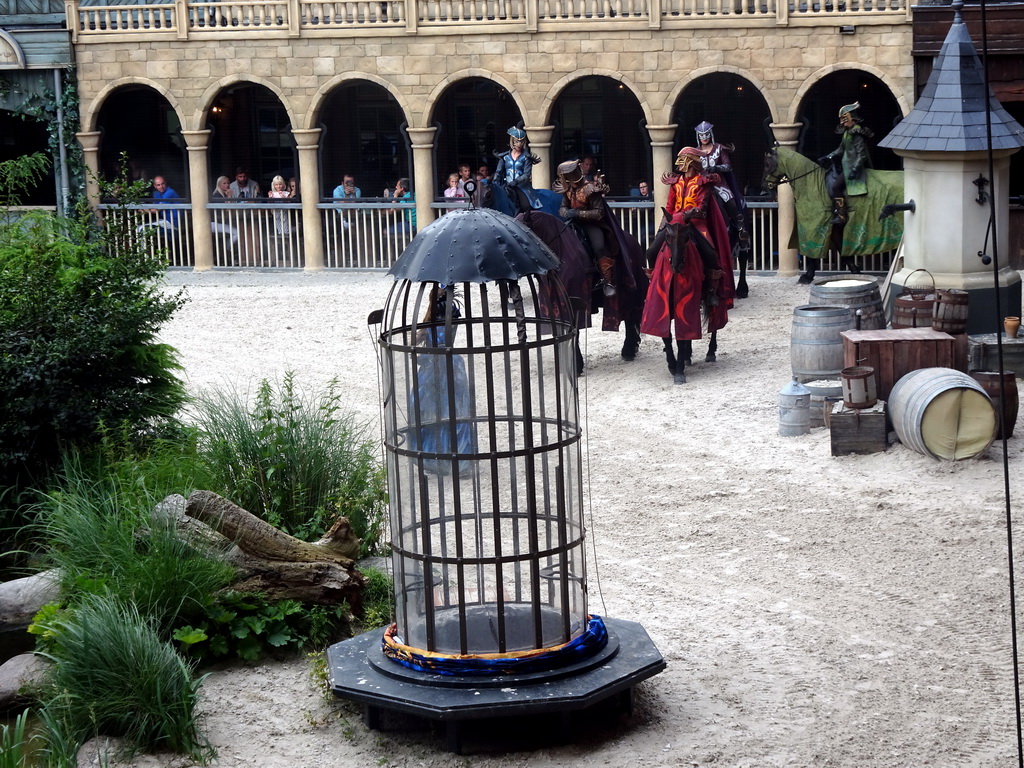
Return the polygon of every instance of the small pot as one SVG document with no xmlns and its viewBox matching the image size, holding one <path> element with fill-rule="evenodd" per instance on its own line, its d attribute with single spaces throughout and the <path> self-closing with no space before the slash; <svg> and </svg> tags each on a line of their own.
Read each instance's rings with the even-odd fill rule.
<svg viewBox="0 0 1024 768">
<path fill-rule="evenodd" d="M 1007 338 L 1016 338 L 1021 324 L 1021 320 L 1020 317 L 1012 316 L 1004 318 L 1004 329 Z"/>
</svg>

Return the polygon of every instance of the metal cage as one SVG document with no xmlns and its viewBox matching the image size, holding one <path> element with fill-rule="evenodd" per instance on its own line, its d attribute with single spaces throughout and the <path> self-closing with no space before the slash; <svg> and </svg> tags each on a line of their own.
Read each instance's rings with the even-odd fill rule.
<svg viewBox="0 0 1024 768">
<path fill-rule="evenodd" d="M 586 577 L 582 512 L 581 431 L 575 361 L 577 335 L 562 284 L 550 275 L 526 275 L 520 279 L 452 285 L 398 279 L 383 311 L 379 341 L 382 373 L 384 424 L 398 638 L 409 647 L 436 654 L 511 654 L 544 649 L 569 642 L 587 627 Z"/>
</svg>

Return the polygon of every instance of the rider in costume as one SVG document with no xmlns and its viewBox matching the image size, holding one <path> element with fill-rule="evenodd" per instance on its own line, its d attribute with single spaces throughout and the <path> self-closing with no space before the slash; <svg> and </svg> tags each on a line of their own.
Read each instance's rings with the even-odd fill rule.
<svg viewBox="0 0 1024 768">
<path fill-rule="evenodd" d="M 848 219 L 846 197 L 867 195 L 866 172 L 870 161 L 867 140 L 873 138 L 873 131 L 863 124 L 859 101 L 843 106 L 839 111 L 839 123 L 835 132 L 841 135 L 840 145 L 837 149 L 817 161 L 829 171 L 825 179 L 829 194 L 833 202 L 833 224 L 843 225 Z"/>
<path fill-rule="evenodd" d="M 695 127 L 698 149 L 702 166 L 706 174 L 717 174 L 720 180 L 715 187 L 719 197 L 723 203 L 728 224 L 735 233 L 741 250 L 750 250 L 750 238 L 746 229 L 744 212 L 746 207 L 744 198 L 736 181 L 729 153 L 735 151 L 735 145 L 716 142 L 713 133 L 713 125 L 706 120 Z"/>
<path fill-rule="evenodd" d="M 592 181 L 585 179 L 579 159 L 562 162 L 557 168 L 557 178 L 553 186 L 554 191 L 564 195 L 559 214 L 565 220 L 578 226 L 585 236 L 597 265 L 602 281 L 602 288 L 605 296 L 614 296 L 616 292 L 615 267 L 619 252 L 618 240 L 608 220 L 609 214 L 605 196 L 611 189 L 604 183 L 603 174 L 597 173 Z"/>
<path fill-rule="evenodd" d="M 542 204 L 532 186 L 532 166 L 540 162 L 540 158 L 529 151 L 527 134 L 521 122 L 517 125 L 508 129 L 510 150 L 500 153 L 495 152 L 497 163 L 492 179 L 493 183 L 503 187 L 520 214 L 535 208 L 541 208 Z"/>
</svg>

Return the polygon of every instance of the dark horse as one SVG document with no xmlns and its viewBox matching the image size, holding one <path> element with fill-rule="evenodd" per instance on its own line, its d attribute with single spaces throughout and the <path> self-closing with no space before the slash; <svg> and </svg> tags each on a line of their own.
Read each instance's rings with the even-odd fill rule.
<svg viewBox="0 0 1024 768">
<path fill-rule="evenodd" d="M 902 218 L 890 217 L 880 220 L 879 215 L 885 206 L 903 204 L 903 171 L 867 170 L 868 195 L 851 198 L 847 206 L 848 220 L 844 225 L 833 224 L 832 201 L 826 186 L 826 171 L 813 161 L 788 148 L 776 147 L 765 154 L 763 188 L 773 191 L 779 184 L 790 183 L 796 206 L 796 238 L 798 242 L 794 244 L 805 259 L 806 270 L 800 279 L 800 283 L 810 283 L 816 274 L 816 262 L 832 250 L 840 255 L 841 263 L 853 273 L 860 272 L 854 259 L 898 248 L 903 232 Z"/>
<path fill-rule="evenodd" d="M 560 257 L 559 277 L 577 308 L 575 320 L 579 329 L 590 327 L 592 315 L 602 310 L 602 330 L 615 332 L 625 325 L 625 338 L 621 353 L 623 360 L 634 360 L 640 343 L 640 321 L 648 285 L 647 277 L 643 269 L 644 256 L 640 245 L 632 236 L 622 230 L 610 215 L 620 254 L 615 263 L 617 292 L 612 296 L 605 296 L 597 279 L 594 259 L 581 241 L 576 229 L 558 217 L 535 209 L 516 216 Z M 582 356 L 577 349 L 578 370 L 582 371 Z"/>
<path fill-rule="evenodd" d="M 702 337 L 705 330 L 711 334 L 705 362 L 716 362 L 717 331 L 728 323 L 728 311 L 736 294 L 731 267 L 732 256 L 723 216 L 711 215 L 708 220 L 709 241 L 686 220 L 681 212 L 669 217 L 666 210 L 665 238 L 652 269 L 651 283 L 642 323 L 642 332 L 662 337 L 668 367 L 678 385 L 686 382 L 685 367 L 692 364 L 692 341 Z M 709 270 L 715 275 L 714 303 L 704 291 L 705 278 Z M 675 335 L 678 353 L 672 348 Z M 722 243 L 724 247 L 716 247 L 712 241 Z"/>
</svg>

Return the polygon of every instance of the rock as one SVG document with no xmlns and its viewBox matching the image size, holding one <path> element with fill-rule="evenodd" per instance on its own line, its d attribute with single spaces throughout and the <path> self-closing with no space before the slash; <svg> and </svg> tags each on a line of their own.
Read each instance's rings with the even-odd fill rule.
<svg viewBox="0 0 1024 768">
<path fill-rule="evenodd" d="M 0 666 L 0 712 L 12 712 L 23 708 L 34 700 L 30 693 L 43 685 L 50 662 L 42 657 L 31 653 L 16 655 Z"/>
<path fill-rule="evenodd" d="M 0 629 L 19 628 L 27 626 L 44 605 L 57 599 L 59 594 L 59 574 L 55 571 L 46 571 L 27 577 L 0 583 Z"/>
</svg>

